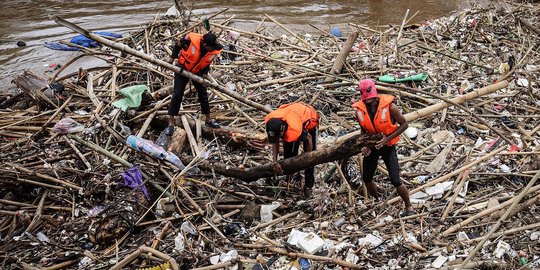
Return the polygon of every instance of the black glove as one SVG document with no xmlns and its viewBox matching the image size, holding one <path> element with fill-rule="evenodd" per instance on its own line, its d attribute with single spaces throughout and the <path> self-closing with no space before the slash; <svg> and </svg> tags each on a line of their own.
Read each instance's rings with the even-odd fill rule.
<svg viewBox="0 0 540 270">
<path fill-rule="evenodd" d="M 172 52 L 170 57 L 174 59 L 178 58 L 180 51 L 180 47 L 177 41 L 172 47 Z"/>
<path fill-rule="evenodd" d="M 181 40 L 180 38 L 179 44 L 181 49 L 183 50 L 187 50 L 189 48 L 191 41 L 187 39 L 184 36 Z"/>
</svg>

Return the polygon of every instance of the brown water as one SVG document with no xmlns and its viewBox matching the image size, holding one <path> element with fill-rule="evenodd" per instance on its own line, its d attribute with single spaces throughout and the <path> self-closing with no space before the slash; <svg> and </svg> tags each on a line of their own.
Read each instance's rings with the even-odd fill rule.
<svg viewBox="0 0 540 270">
<path fill-rule="evenodd" d="M 66 40 L 76 35 L 68 29 L 55 24 L 49 17 L 57 15 L 92 30 L 103 30 L 123 33 L 151 19 L 158 13 L 165 13 L 167 9 L 173 5 L 173 1 L 122 0 L 118 1 L 62 0 L 18 0 L 12 1 L 2 0 L 0 14 L 0 91 L 14 88 L 10 82 L 15 75 L 28 68 L 42 73 L 48 69 L 48 65 L 62 62 L 78 53 L 74 52 L 53 51 L 42 46 L 44 42 Z M 415 18 L 417 22 L 444 16 L 467 6 L 467 2 L 463 0 L 454 1 L 442 0 L 417 1 L 411 0 L 321 1 L 277 0 L 233 0 L 231 1 L 197 1 L 192 4 L 195 13 L 201 15 L 214 13 L 225 8 L 230 8 L 225 16 L 236 15 L 235 19 L 242 20 L 241 26 L 246 27 L 261 20 L 265 13 L 294 30 L 302 30 L 306 32 L 316 32 L 309 24 L 313 24 L 326 29 L 335 25 L 345 26 L 348 22 L 376 25 L 400 24 L 407 8 L 411 15 L 420 10 L 420 12 Z M 15 43 L 20 40 L 25 41 L 28 46 L 18 48 Z"/>
</svg>

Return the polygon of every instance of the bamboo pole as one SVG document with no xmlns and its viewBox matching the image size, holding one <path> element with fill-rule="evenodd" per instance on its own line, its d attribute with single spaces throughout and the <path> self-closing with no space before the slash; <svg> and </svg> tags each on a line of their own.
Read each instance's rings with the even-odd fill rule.
<svg viewBox="0 0 540 270">
<path fill-rule="evenodd" d="M 512 212 L 514 208 L 516 208 L 518 204 L 533 186 L 540 177 L 540 170 L 539 170 L 524 189 L 520 193 L 518 196 L 513 199 L 512 205 L 508 208 L 504 214 L 497 222 L 497 223 L 492 226 L 491 229 L 483 238 L 471 252 L 468 256 L 460 266 L 459 269 L 461 269 L 470 261 L 475 257 L 477 252 L 492 235 L 493 235 Z"/>
<path fill-rule="evenodd" d="M 416 193 L 421 190 L 434 185 L 438 183 L 442 182 L 452 177 L 460 174 L 461 172 L 471 168 L 472 167 L 492 157 L 506 148 L 507 147 L 503 146 L 495 150 L 490 153 L 479 158 L 465 166 L 464 166 L 459 169 L 455 170 L 452 172 L 430 181 L 425 184 L 410 191 L 410 195 L 412 195 Z M 395 197 L 387 202 L 388 205 L 395 203 L 400 199 L 399 197 Z"/>
<path fill-rule="evenodd" d="M 505 236 L 521 232 L 527 230 L 535 229 L 540 227 L 540 222 L 538 223 L 536 223 L 523 226 L 511 229 L 505 230 L 501 232 L 497 233 L 494 234 L 489 237 L 491 239 L 496 238 L 501 236 Z M 468 241 L 466 242 L 470 244 L 471 244 L 478 241 L 483 238 L 475 238 Z"/>
<path fill-rule="evenodd" d="M 395 50 L 396 58 L 398 59 L 398 63 L 400 61 L 399 44 L 399 42 L 402 36 L 404 26 L 407 20 L 408 14 L 409 16 L 410 9 L 407 9 L 405 15 L 403 19 L 399 30 L 398 35 L 395 42 Z"/>
<path fill-rule="evenodd" d="M 341 71 L 346 62 L 346 60 L 352 48 L 358 37 L 359 33 L 359 31 L 355 31 L 350 34 L 341 49 L 331 70 L 332 75 L 333 74 L 339 74 Z M 327 82 L 329 81 L 328 79 Z"/>
<path fill-rule="evenodd" d="M 300 211 L 296 211 L 280 217 L 271 221 L 264 223 L 262 223 L 256 226 L 249 229 L 251 232 L 255 231 L 259 229 L 267 227 L 285 220 L 294 216 L 300 213 Z"/>
<path fill-rule="evenodd" d="M 454 191 L 454 193 L 444 211 L 440 219 L 440 222 L 444 222 L 449 213 L 453 206 L 457 198 L 463 187 L 470 172 L 471 171 L 467 169 L 467 170 L 461 172 L 460 175 L 458 182 L 459 182 L 457 186 Z"/>
<path fill-rule="evenodd" d="M 448 229 L 442 232 L 442 236 L 447 236 L 453 233 L 467 225 L 480 218 L 503 209 L 511 204 L 512 204 L 516 197 L 514 197 L 510 199 L 501 204 L 495 206 L 484 210 L 477 214 L 473 216 L 471 216 L 465 220 L 460 222 L 459 223 L 452 226 Z M 540 190 L 540 185 L 537 185 L 528 190 L 527 194 L 530 194 L 536 192 Z"/>
<path fill-rule="evenodd" d="M 264 81 L 252 84 L 245 86 L 246 89 L 251 89 L 270 85 L 280 83 L 288 82 L 307 77 L 313 75 L 313 73 L 307 72 L 308 73 L 303 73 L 290 76 L 266 81 Z"/>
<path fill-rule="evenodd" d="M 73 183 L 53 177 L 45 174 L 39 173 L 36 172 L 16 164 L 10 163 L 6 163 L 10 166 L 19 171 L 32 175 L 34 175 L 40 178 L 69 187 L 73 188 L 82 192 L 83 188 Z"/>
<path fill-rule="evenodd" d="M 90 170 L 93 168 L 89 162 L 85 157 L 73 143 L 67 136 L 63 135 L 62 134 L 62 139 L 69 145 L 85 165 L 89 171 Z"/>
<path fill-rule="evenodd" d="M 94 34 L 68 21 L 56 16 L 55 21 L 59 24 L 69 28 L 76 32 L 94 40 L 104 45 L 139 58 L 179 74 L 196 82 L 209 86 L 218 90 L 247 105 L 257 109 L 263 112 L 270 113 L 272 110 L 262 105 L 248 99 L 235 92 L 231 91 L 226 88 L 213 83 L 201 77 L 180 68 L 162 60 L 157 59 L 147 54 L 143 53 L 131 48 L 127 45 L 115 42 L 102 37 L 100 35 Z"/>
<path fill-rule="evenodd" d="M 233 260 L 226 262 L 208 266 L 191 269 L 194 270 L 209 270 L 224 269 L 228 269 L 228 267 L 234 265 L 232 264 L 236 264 L 236 260 L 234 258 Z"/>
<path fill-rule="evenodd" d="M 55 112 L 52 116 L 50 116 L 48 120 L 43 124 L 40 130 L 41 131 L 36 132 L 33 136 L 34 137 L 44 131 L 49 124 L 55 119 L 58 114 L 62 112 L 63 109 L 67 107 L 70 103 L 73 97 L 71 94 L 65 101 Z"/>
<path fill-rule="evenodd" d="M 108 157 L 112 160 L 117 162 L 122 165 L 128 168 L 134 167 L 133 166 L 133 164 L 129 162 L 117 155 L 108 151 L 97 145 L 90 142 L 84 140 L 74 135 L 70 135 L 69 138 L 91 149 Z M 157 189 L 162 192 L 166 190 L 158 184 L 153 181 L 149 182 Z M 150 178 L 146 173 L 142 172 L 141 173 L 145 179 L 150 179 Z"/>
<path fill-rule="evenodd" d="M 507 137 L 503 135 L 500 131 L 494 128 L 482 118 L 472 112 L 466 107 L 460 104 L 464 102 L 459 103 L 441 96 L 415 88 L 408 87 L 400 85 L 396 85 L 396 87 L 406 90 L 431 96 L 439 99 L 445 102 L 455 106 L 459 108 L 468 113 L 486 127 L 492 131 L 496 134 L 502 139 L 506 141 L 510 145 L 514 145 L 514 142 Z M 376 84 L 390 86 L 392 85 L 390 84 L 380 82 Z M 463 96 L 457 97 L 462 98 Z"/>
<path fill-rule="evenodd" d="M 59 190 L 64 189 L 64 187 L 58 186 L 53 185 L 39 182 L 28 179 L 25 179 L 20 177 L 16 177 L 12 180 L 33 185 L 44 187 L 52 189 L 56 189 Z"/>
<path fill-rule="evenodd" d="M 419 44 L 417 44 L 417 47 L 421 49 L 437 53 L 450 58 L 467 64 L 475 66 L 491 71 L 493 70 L 493 68 L 486 66 L 481 65 L 473 62 L 464 60 L 451 54 L 435 50 L 435 49 Z"/>
<path fill-rule="evenodd" d="M 119 262 L 114 266 L 109 269 L 114 270 L 119 270 L 123 268 L 142 254 L 145 253 L 150 253 L 161 259 L 162 259 L 170 263 L 171 268 L 174 270 L 179 270 L 179 267 L 175 259 L 161 252 L 149 247 L 143 246 L 139 247 L 139 248 Z"/>
<path fill-rule="evenodd" d="M 265 16 L 288 33 L 295 38 L 304 44 L 310 49 L 313 50 L 313 47 L 307 42 L 295 33 L 293 32 L 283 25 L 267 14 L 265 14 Z"/>
<path fill-rule="evenodd" d="M 180 118 L 184 129 L 186 132 L 189 144 L 190 144 L 192 151 L 195 156 L 199 156 L 201 152 L 201 150 L 194 136 L 190 126 L 187 118 L 185 114 L 182 114 Z"/>
</svg>

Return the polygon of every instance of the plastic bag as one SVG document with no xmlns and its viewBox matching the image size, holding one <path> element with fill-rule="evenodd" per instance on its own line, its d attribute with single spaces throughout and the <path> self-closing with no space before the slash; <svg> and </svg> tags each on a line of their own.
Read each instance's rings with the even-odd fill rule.
<svg viewBox="0 0 540 270">
<path fill-rule="evenodd" d="M 76 133 L 80 132 L 84 130 L 84 126 L 80 124 L 74 120 L 70 118 L 64 118 L 57 122 L 53 128 L 54 131 L 61 134 Z"/>
</svg>

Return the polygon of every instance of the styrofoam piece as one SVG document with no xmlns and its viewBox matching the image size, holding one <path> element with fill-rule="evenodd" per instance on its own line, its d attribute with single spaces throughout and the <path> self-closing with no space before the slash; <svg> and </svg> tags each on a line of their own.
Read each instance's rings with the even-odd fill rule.
<svg viewBox="0 0 540 270">
<path fill-rule="evenodd" d="M 384 240 L 372 234 L 368 234 L 367 236 L 362 238 L 358 239 L 358 245 L 360 246 L 364 246 L 373 248 L 378 246 L 384 242 Z"/>
<path fill-rule="evenodd" d="M 441 266 L 445 264 L 444 263 L 448 260 L 448 257 L 444 256 L 440 255 L 442 256 L 437 257 L 437 259 L 434 259 L 436 260 L 432 262 L 432 267 L 437 268 L 437 269 L 443 267 Z"/>
<path fill-rule="evenodd" d="M 417 138 L 418 134 L 418 129 L 414 127 L 408 127 L 404 132 L 407 137 L 414 140 L 415 139 Z"/>
<path fill-rule="evenodd" d="M 359 256 L 358 256 L 352 252 L 350 251 L 349 251 L 346 256 L 345 261 L 350 263 L 355 264 L 360 260 Z"/>
<path fill-rule="evenodd" d="M 466 233 L 461 231 L 461 232 L 458 233 L 457 236 L 458 241 L 463 242 L 469 241 L 470 240 L 467 234 Z"/>
<path fill-rule="evenodd" d="M 518 78 L 517 83 L 519 86 L 528 87 L 529 85 L 529 81 L 527 79 L 523 78 Z"/>
<path fill-rule="evenodd" d="M 532 232 L 530 235 L 530 239 L 533 241 L 539 240 L 540 238 L 540 232 Z"/>
<path fill-rule="evenodd" d="M 222 263 L 230 261 L 238 257 L 238 253 L 237 250 L 230 250 L 229 252 L 221 254 L 220 256 L 220 260 Z"/>
<path fill-rule="evenodd" d="M 459 194 L 459 196 L 464 197 L 466 196 L 468 189 L 469 181 L 465 182 Z"/>
<path fill-rule="evenodd" d="M 304 237 L 299 240 L 297 245 L 308 254 L 314 254 L 322 249 L 325 243 L 324 240 L 314 233 L 312 231 L 304 236 Z"/>
<path fill-rule="evenodd" d="M 273 220 L 273 218 L 272 211 L 278 208 L 282 204 L 278 202 L 272 202 L 272 204 L 268 205 L 261 205 L 260 212 L 261 222 L 268 222 Z"/>
<path fill-rule="evenodd" d="M 450 190 L 452 186 L 454 181 L 447 181 L 445 182 L 439 183 L 433 186 L 426 188 L 426 193 L 436 199 L 442 198 L 442 196 L 446 190 L 447 191 Z"/>
<path fill-rule="evenodd" d="M 175 244 L 175 250 L 179 252 L 182 252 L 185 248 L 184 241 L 184 237 L 182 233 L 180 231 L 177 236 L 176 236 L 174 240 Z"/>
<path fill-rule="evenodd" d="M 410 195 L 410 198 L 413 199 L 425 199 L 429 197 L 430 195 L 424 192 L 420 191 L 419 191 L 415 193 Z"/>
<path fill-rule="evenodd" d="M 505 253 L 511 249 L 510 245 L 507 243 L 503 241 L 499 241 L 495 249 L 494 254 L 496 258 L 501 258 L 504 254 Z"/>
<path fill-rule="evenodd" d="M 213 265 L 218 264 L 220 259 L 220 255 L 214 255 L 216 256 L 211 256 L 210 259 L 211 264 Z"/>
<path fill-rule="evenodd" d="M 504 164 L 501 164 L 499 167 L 501 171 L 501 172 L 508 173 L 511 171 L 510 167 Z"/>
<path fill-rule="evenodd" d="M 295 229 L 292 229 L 289 235 L 287 242 L 288 243 L 292 245 L 298 246 L 298 244 L 299 240 L 305 237 L 306 233 L 300 231 Z"/>
</svg>

